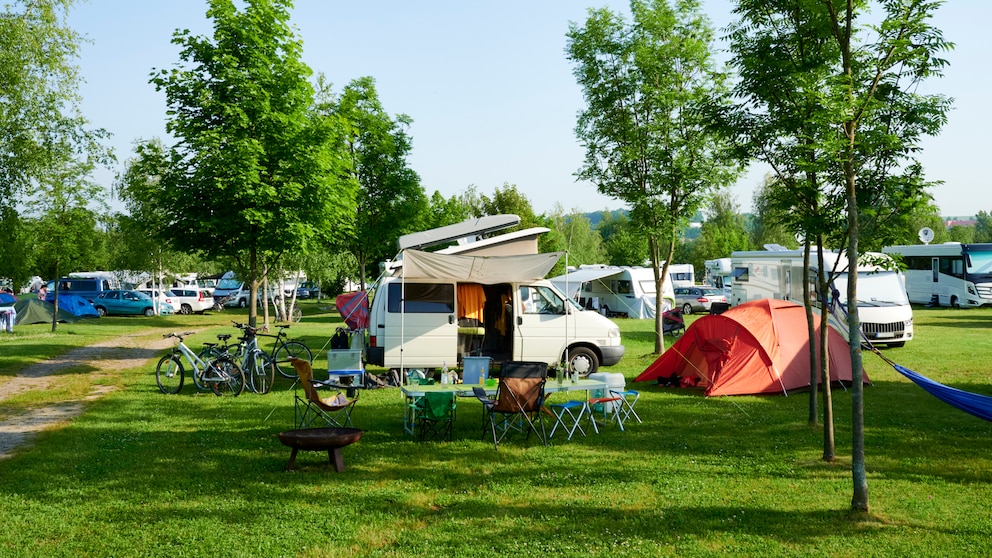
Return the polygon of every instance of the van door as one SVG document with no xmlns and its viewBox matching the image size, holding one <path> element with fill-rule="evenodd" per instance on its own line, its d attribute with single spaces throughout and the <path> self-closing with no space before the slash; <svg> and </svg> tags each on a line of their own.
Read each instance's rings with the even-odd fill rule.
<svg viewBox="0 0 992 558">
<path fill-rule="evenodd" d="M 523 285 L 518 287 L 514 309 L 516 313 L 516 323 L 513 353 L 515 360 L 534 361 L 553 363 L 559 360 L 565 349 L 567 335 L 574 335 L 574 321 L 571 314 L 566 314 L 566 302 L 551 288 L 544 285 Z"/>
<path fill-rule="evenodd" d="M 377 333 L 382 339 L 385 366 L 392 368 L 399 367 L 402 359 L 403 368 L 439 367 L 445 364 L 453 369 L 457 364 L 457 333 L 458 327 L 455 317 L 455 285 L 451 283 L 423 283 L 392 281 L 385 285 L 387 297 L 383 331 Z M 401 304 L 405 291 L 405 303 Z"/>
</svg>

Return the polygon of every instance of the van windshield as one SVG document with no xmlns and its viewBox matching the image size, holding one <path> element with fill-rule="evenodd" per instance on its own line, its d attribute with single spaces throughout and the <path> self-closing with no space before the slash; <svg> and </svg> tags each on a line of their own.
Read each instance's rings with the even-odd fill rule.
<svg viewBox="0 0 992 558">
<path fill-rule="evenodd" d="M 903 282 L 897 272 L 887 271 L 880 272 L 863 272 L 859 274 L 857 286 L 858 290 L 857 296 L 861 303 L 885 303 L 899 305 L 908 305 L 909 303 Z M 848 274 L 844 273 L 837 276 L 834 280 L 834 286 L 839 292 L 839 302 L 846 303 L 847 296 L 847 282 Z"/>
<path fill-rule="evenodd" d="M 227 278 L 228 279 L 221 279 L 216 288 L 220 290 L 235 290 L 239 288 L 242 283 L 240 280 Z"/>
</svg>

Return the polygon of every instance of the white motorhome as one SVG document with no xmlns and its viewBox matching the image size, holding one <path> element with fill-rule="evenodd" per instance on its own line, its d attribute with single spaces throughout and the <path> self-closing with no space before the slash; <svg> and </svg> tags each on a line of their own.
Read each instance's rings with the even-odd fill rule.
<svg viewBox="0 0 992 558">
<path fill-rule="evenodd" d="M 901 346 L 913 337 L 913 325 L 912 308 L 906 295 L 904 278 L 898 270 L 871 264 L 858 265 L 858 308 L 862 333 L 871 343 Z M 731 258 L 733 282 L 732 286 L 731 307 L 752 300 L 773 298 L 803 303 L 803 250 L 767 250 L 734 252 Z M 833 284 L 837 302 L 846 307 L 847 285 L 849 263 L 845 254 L 824 250 L 825 273 L 835 273 Z M 817 291 L 818 258 L 815 249 L 810 256 L 811 297 L 817 300 L 829 299 L 831 295 L 821 297 Z M 873 253 L 876 258 L 887 258 L 883 253 Z"/>
<path fill-rule="evenodd" d="M 992 244 L 964 244 L 951 242 L 931 245 L 901 245 L 884 247 L 883 252 L 894 256 L 899 254 L 906 268 L 904 273 L 908 298 L 912 303 L 959 307 L 978 307 L 992 304 Z"/>
<path fill-rule="evenodd" d="M 577 269 L 563 275 L 551 278 L 551 282 L 559 289 L 586 309 L 598 311 L 608 317 L 653 318 L 656 310 L 657 298 L 653 269 L 644 267 L 593 265 L 582 265 Z M 670 273 L 663 283 L 663 311 L 675 306 L 674 288 Z"/>
<path fill-rule="evenodd" d="M 365 360 L 374 365 L 397 369 L 453 367 L 466 356 L 489 356 L 495 362 L 510 360 L 539 361 L 551 364 L 567 360 L 572 368 L 583 374 L 595 372 L 600 366 L 610 366 L 619 362 L 625 351 L 617 325 L 597 313 L 583 310 L 543 278 L 561 257 L 561 253 L 492 256 L 484 254 L 466 255 L 431 253 L 416 249 L 443 242 L 444 234 L 465 236 L 476 227 L 495 227 L 493 219 L 466 222 L 463 229 L 425 235 L 419 239 L 401 238 L 401 253 L 375 285 L 370 304 L 369 337 Z"/>
<path fill-rule="evenodd" d="M 729 300 L 731 296 L 732 274 L 731 258 L 717 258 L 719 259 L 707 260 L 704 262 L 705 270 L 704 283 L 723 290 Z"/>
</svg>

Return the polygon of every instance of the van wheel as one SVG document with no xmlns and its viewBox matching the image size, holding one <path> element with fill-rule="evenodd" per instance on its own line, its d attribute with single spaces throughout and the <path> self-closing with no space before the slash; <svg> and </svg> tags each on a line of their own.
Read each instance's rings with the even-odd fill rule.
<svg viewBox="0 0 992 558">
<path fill-rule="evenodd" d="M 245 299 L 239 299 L 238 303 L 238 307 L 243 309 L 247 307 L 247 300 Z"/>
<path fill-rule="evenodd" d="M 568 357 L 569 370 L 576 371 L 581 376 L 586 376 L 597 371 L 599 366 L 598 358 L 594 351 L 586 347 L 576 347 L 569 350 Z"/>
<path fill-rule="evenodd" d="M 693 310 L 693 306 L 689 303 L 687 303 L 682 306 L 683 314 L 692 314 Z"/>
<path fill-rule="evenodd" d="M 187 315 L 192 314 L 192 310 L 191 305 L 185 303 L 181 305 L 181 313 L 185 315 Z"/>
<path fill-rule="evenodd" d="M 957 297 L 953 295 L 950 299 L 950 306 L 953 308 L 960 308 L 960 305 Z"/>
</svg>

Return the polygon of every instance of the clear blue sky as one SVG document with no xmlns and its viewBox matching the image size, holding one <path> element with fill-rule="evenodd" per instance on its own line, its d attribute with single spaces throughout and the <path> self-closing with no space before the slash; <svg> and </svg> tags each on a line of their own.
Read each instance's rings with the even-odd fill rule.
<svg viewBox="0 0 992 558">
<path fill-rule="evenodd" d="M 559 202 L 567 212 L 622 208 L 621 202 L 599 195 L 592 184 L 574 181 L 584 153 L 574 137 L 575 116 L 582 107 L 582 97 L 564 53 L 568 22 L 584 22 L 587 6 L 605 6 L 628 13 L 626 0 L 550 0 L 450 1 L 368 0 L 353 3 L 336 0 L 296 0 L 292 18 L 304 43 L 304 59 L 314 71 L 325 74 L 338 91 L 355 77 L 373 76 L 386 112 L 412 116 L 413 153 L 409 161 L 429 194 L 437 190 L 447 197 L 463 192 L 470 184 L 488 196 L 505 183 L 514 184 L 530 199 L 537 213 L 549 211 Z M 178 59 L 178 48 L 170 43 L 173 31 L 185 27 L 202 36 L 211 34 L 204 0 L 91 0 L 76 5 L 69 23 L 93 42 L 84 46 L 79 63 L 84 80 L 82 110 L 91 123 L 114 134 L 111 141 L 121 165 L 137 139 L 165 136 L 165 99 L 147 81 L 153 68 L 170 68 Z M 921 157 L 929 178 L 946 182 L 933 194 L 944 215 L 969 216 L 979 210 L 992 211 L 992 190 L 986 182 L 987 135 L 992 126 L 992 113 L 985 102 L 992 68 L 984 43 L 992 16 L 992 3 L 985 0 L 951 0 L 941 11 L 935 23 L 958 48 L 947 55 L 952 63 L 944 78 L 927 86 L 926 92 L 941 92 L 957 99 L 942 136 L 926 143 Z M 750 211 L 752 191 L 766 170 L 753 166 L 732 190 L 743 211 Z M 730 22 L 730 0 L 703 0 L 703 6 L 717 29 Z M 107 170 L 96 177 L 109 188 L 113 174 Z"/>
</svg>

